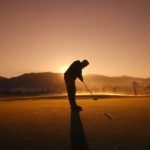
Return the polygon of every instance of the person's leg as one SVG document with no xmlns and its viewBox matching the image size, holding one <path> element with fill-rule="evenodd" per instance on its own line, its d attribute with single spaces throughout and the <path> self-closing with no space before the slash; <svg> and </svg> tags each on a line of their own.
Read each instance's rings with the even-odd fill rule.
<svg viewBox="0 0 150 150">
<path fill-rule="evenodd" d="M 77 105 L 76 102 L 75 96 L 76 92 L 76 90 L 75 83 L 74 83 L 71 88 L 68 89 L 68 95 L 71 109 L 74 110 L 75 109 L 82 110 L 82 107 Z"/>
<path fill-rule="evenodd" d="M 68 97 L 71 108 L 74 107 L 78 106 L 76 104 L 75 95 L 76 93 L 75 80 L 69 78 L 65 78 L 65 82 L 68 95 Z"/>
<path fill-rule="evenodd" d="M 71 81 L 73 82 L 68 85 L 70 86 L 67 86 L 68 97 L 69 99 L 70 105 L 71 107 L 75 107 L 76 106 L 75 93 L 76 95 L 75 81 Z"/>
</svg>

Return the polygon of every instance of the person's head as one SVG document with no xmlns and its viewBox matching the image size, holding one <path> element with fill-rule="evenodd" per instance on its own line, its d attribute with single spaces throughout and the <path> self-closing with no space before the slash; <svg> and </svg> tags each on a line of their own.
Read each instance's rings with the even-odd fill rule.
<svg viewBox="0 0 150 150">
<path fill-rule="evenodd" d="M 80 63 L 82 64 L 82 68 L 83 68 L 89 65 L 89 64 L 88 60 L 84 60 Z"/>
</svg>

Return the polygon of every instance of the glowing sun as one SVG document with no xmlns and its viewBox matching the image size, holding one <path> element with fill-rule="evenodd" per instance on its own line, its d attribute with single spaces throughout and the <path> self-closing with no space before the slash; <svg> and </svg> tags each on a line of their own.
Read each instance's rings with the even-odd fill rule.
<svg viewBox="0 0 150 150">
<path fill-rule="evenodd" d="M 60 66 L 59 72 L 61 73 L 65 73 L 65 72 L 68 68 L 68 66 L 62 66 L 61 68 Z"/>
</svg>

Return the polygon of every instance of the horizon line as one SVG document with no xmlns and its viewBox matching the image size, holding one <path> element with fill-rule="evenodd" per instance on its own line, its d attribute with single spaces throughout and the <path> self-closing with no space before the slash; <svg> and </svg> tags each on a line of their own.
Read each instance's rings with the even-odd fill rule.
<svg viewBox="0 0 150 150">
<path fill-rule="evenodd" d="M 101 74 L 91 73 L 86 73 L 84 74 L 83 73 L 83 77 L 85 74 L 87 76 L 88 75 L 92 75 L 103 76 L 112 78 L 115 77 L 123 77 L 138 78 L 145 79 L 149 79 L 150 77 L 140 77 L 129 75 L 124 74 L 122 75 L 113 75 L 113 76 Z M 24 73 L 14 76 L 7 77 L 5 76 L 1 76 L 0 74 L 0 77 L 9 79 L 21 76 L 27 74 L 32 74 L 45 73 L 49 73 L 60 74 L 64 74 L 61 72 L 56 72 L 50 71 L 47 71 L 43 72 L 28 72 Z"/>
</svg>

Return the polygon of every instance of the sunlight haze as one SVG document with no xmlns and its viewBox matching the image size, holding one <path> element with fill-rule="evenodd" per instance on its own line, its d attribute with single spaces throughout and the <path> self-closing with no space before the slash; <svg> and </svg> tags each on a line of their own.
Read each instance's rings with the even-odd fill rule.
<svg viewBox="0 0 150 150">
<path fill-rule="evenodd" d="M 107 0 L 109 1 L 101 0 L 86 0 L 88 1 L 80 0 L 75 1 L 69 0 L 32 0 L 28 1 L 22 0 L 0 0 L 0 18 L 1 22 L 0 27 L 0 76 L 11 77 L 30 72 L 64 72 L 74 60 L 81 60 L 85 59 L 89 60 L 90 64 L 84 71 L 84 73 L 107 75 L 108 76 L 115 76 L 126 75 L 138 77 L 150 77 L 150 58 L 149 60 L 150 52 L 150 1 L 146 0 Z"/>
</svg>

